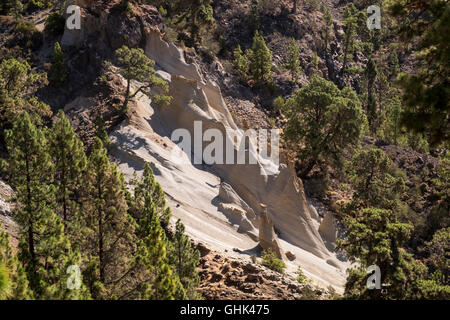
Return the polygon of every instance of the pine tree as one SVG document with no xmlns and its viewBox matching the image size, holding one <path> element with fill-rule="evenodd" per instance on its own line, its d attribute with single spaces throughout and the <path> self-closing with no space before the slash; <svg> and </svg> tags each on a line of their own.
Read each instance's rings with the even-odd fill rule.
<svg viewBox="0 0 450 320">
<path fill-rule="evenodd" d="M 243 52 L 240 45 L 238 45 L 238 46 L 235 50 L 233 56 L 233 64 L 235 68 L 239 71 L 241 77 L 246 81 L 248 77 L 249 67 L 250 62 L 249 62 L 248 58 Z"/>
<path fill-rule="evenodd" d="M 399 79 L 403 92 L 403 98 L 405 109 L 402 115 L 402 122 L 411 132 L 425 133 L 430 136 L 430 142 L 436 145 L 442 142 L 448 143 L 450 139 L 450 92 L 449 88 L 450 58 L 449 53 L 450 33 L 448 29 L 448 22 L 450 15 L 450 6 L 447 0 L 430 1 L 426 0 L 411 0 L 407 1 L 395 1 L 390 4 L 390 10 L 393 15 L 398 18 L 399 25 L 398 32 L 404 43 L 415 43 L 415 58 L 414 74 L 410 75 L 402 74 Z"/>
<path fill-rule="evenodd" d="M 345 28 L 344 30 L 345 34 L 344 39 L 344 49 L 343 55 L 344 55 L 342 68 L 341 69 L 341 74 L 345 74 L 344 73 L 347 67 L 348 61 L 348 56 L 354 49 L 354 42 L 356 33 L 357 23 L 357 12 L 356 8 L 352 2 L 346 8 L 343 16 L 344 18 L 344 24 Z"/>
<path fill-rule="evenodd" d="M 398 212 L 402 206 L 401 197 L 406 188 L 404 179 L 401 175 L 397 173 L 395 166 L 387 155 L 380 149 L 376 148 L 372 148 L 367 150 L 362 150 L 354 155 L 349 166 L 349 172 L 348 176 L 355 190 L 353 201 L 349 204 L 352 208 L 357 207 L 361 207 L 365 208 L 372 207 L 391 210 Z"/>
<path fill-rule="evenodd" d="M 48 144 L 44 130 L 39 129 L 32 123 L 29 115 L 25 112 L 17 117 L 12 129 L 6 131 L 6 141 L 10 157 L 8 166 L 12 181 L 17 193 L 17 200 L 19 204 L 16 214 L 16 219 L 21 227 L 21 236 L 19 258 L 25 268 L 30 285 L 36 298 L 59 299 L 75 299 L 86 296 L 86 291 L 82 288 L 78 290 L 69 290 L 66 284 L 67 277 L 66 270 L 71 265 L 79 265 L 80 261 L 79 255 L 71 249 L 70 242 L 64 234 L 64 228 L 60 219 L 53 211 L 51 205 L 54 198 L 54 189 L 52 183 L 53 172 L 54 168 L 48 152 Z"/>
<path fill-rule="evenodd" d="M 14 58 L 9 58 L 2 61 L 0 65 L 0 129 L 10 128 L 12 123 L 17 115 L 24 111 L 28 111 L 34 123 L 38 123 L 42 117 L 46 117 L 51 115 L 51 111 L 49 106 L 39 101 L 34 95 L 38 88 L 47 84 L 46 75 L 37 73 L 32 70 L 30 65 L 25 61 L 19 61 Z"/>
<path fill-rule="evenodd" d="M 171 270 L 167 258 L 167 251 L 168 241 L 157 215 L 154 214 L 146 229 L 146 236 L 137 235 L 137 250 L 133 255 L 133 259 L 129 273 L 133 275 L 131 290 L 126 291 L 124 295 L 119 298 L 132 299 L 143 299 L 162 300 L 183 299 L 187 298 L 185 290 L 179 279 L 178 275 Z"/>
<path fill-rule="evenodd" d="M 122 108 L 123 113 L 127 111 L 129 100 L 134 98 L 140 92 L 146 95 L 154 101 L 158 105 L 167 105 L 170 101 L 170 97 L 162 94 L 155 94 L 151 93 L 151 89 L 156 87 L 160 89 L 164 92 L 168 92 L 168 85 L 166 81 L 157 76 L 154 67 L 154 61 L 148 58 L 142 49 L 131 49 L 125 46 L 115 51 L 118 62 L 119 69 L 118 73 L 124 77 L 127 82 L 126 90 L 124 94 L 125 99 Z M 134 80 L 141 82 L 143 84 L 131 95 L 131 81 Z"/>
<path fill-rule="evenodd" d="M 333 24 L 333 20 L 331 15 L 327 8 L 325 7 L 324 15 L 323 15 L 325 23 L 324 39 L 325 41 L 324 48 L 325 46 L 325 53 L 328 54 L 328 45 L 330 40 L 330 36 L 331 30 Z"/>
<path fill-rule="evenodd" d="M 375 89 L 375 82 L 378 72 L 376 64 L 373 59 L 369 58 L 369 59 L 366 65 L 365 72 L 365 76 L 367 80 L 367 95 L 368 95 L 366 111 L 367 113 L 369 124 L 373 130 L 374 123 L 377 117 L 377 109 Z"/>
<path fill-rule="evenodd" d="M 116 166 L 111 164 L 101 141 L 97 138 L 88 162 L 84 178 L 85 186 L 85 193 L 82 200 L 82 207 L 79 224 L 82 228 L 80 235 L 79 243 L 87 260 L 90 261 L 88 285 L 95 299 L 119 297 L 128 289 L 126 285 L 127 278 L 128 264 L 135 249 L 134 240 L 134 222 L 127 212 L 127 208 L 124 181 Z"/>
<path fill-rule="evenodd" d="M 343 239 L 338 240 L 338 246 L 339 250 L 345 250 L 352 262 L 357 261 L 360 267 L 350 269 L 345 289 L 345 295 L 353 299 L 407 299 L 412 297 L 415 293 L 426 272 L 426 267 L 414 260 L 402 247 L 409 236 L 412 226 L 408 224 L 399 223 L 393 211 L 374 208 L 366 208 L 345 217 L 344 224 L 347 228 L 347 233 Z M 385 294 L 380 290 L 369 290 L 366 285 L 367 277 L 366 268 L 372 265 L 377 265 L 382 271 L 382 286 L 387 289 Z"/>
<path fill-rule="evenodd" d="M 139 181 L 135 178 L 134 183 L 135 186 L 134 191 L 134 197 L 131 199 L 129 207 L 130 207 L 129 211 L 137 224 L 136 233 L 139 238 L 145 237 L 148 233 L 149 227 L 155 216 L 158 217 L 158 220 L 163 228 L 167 228 L 171 215 L 170 207 L 166 207 L 165 195 L 160 185 L 156 182 L 150 165 L 147 162 L 144 167 L 144 171 L 142 177 Z"/>
<path fill-rule="evenodd" d="M 179 23 L 184 20 L 187 20 L 190 31 L 190 41 L 189 46 L 192 46 L 196 43 L 201 43 L 200 31 L 205 27 L 214 25 L 215 20 L 213 14 L 213 8 L 211 5 L 211 0 L 175 0 L 174 3 L 174 11 L 180 14 L 177 20 L 178 24 Z"/>
<path fill-rule="evenodd" d="M 390 72 L 389 76 L 392 78 L 395 78 L 398 74 L 400 70 L 398 57 L 397 50 L 398 49 L 394 49 L 391 53 L 389 59 L 389 68 Z"/>
<path fill-rule="evenodd" d="M 106 132 L 105 126 L 105 122 L 100 112 L 98 112 L 95 121 L 95 136 L 99 138 L 102 142 L 104 146 L 108 149 L 110 142 L 107 131 Z"/>
<path fill-rule="evenodd" d="M 178 218 L 176 225 L 176 232 L 171 243 L 169 256 L 170 264 L 174 266 L 177 273 L 188 295 L 189 299 L 194 299 L 199 297 L 195 290 L 200 284 L 200 279 L 196 269 L 200 261 L 200 254 L 198 250 L 192 248 L 189 237 L 185 235 L 185 227 Z"/>
<path fill-rule="evenodd" d="M 450 285 L 450 262 L 446 255 L 450 250 L 450 227 L 446 227 L 436 231 L 431 240 L 432 241 L 427 242 L 425 249 L 428 254 L 427 260 L 429 264 L 434 270 L 433 274 L 433 278 L 442 284 L 446 285 Z"/>
<path fill-rule="evenodd" d="M 152 285 L 152 289 L 151 300 L 171 300 L 175 299 L 177 288 L 178 276 L 173 273 L 167 262 L 167 244 L 163 230 L 160 226 L 158 217 L 156 215 L 152 221 L 149 235 L 147 239 L 147 247 L 153 260 L 152 263 L 155 275 L 155 279 Z"/>
<path fill-rule="evenodd" d="M 60 87 L 65 83 L 67 76 L 67 71 L 66 67 L 64 63 L 64 54 L 59 43 L 57 41 L 54 46 L 53 59 L 51 67 L 49 71 L 49 78 L 50 84 L 56 87 Z"/>
<path fill-rule="evenodd" d="M 259 12 L 258 8 L 259 2 L 258 0 L 252 0 L 251 2 L 251 6 L 248 18 L 249 27 L 251 35 L 254 35 L 259 29 L 261 24 L 260 19 Z"/>
<path fill-rule="evenodd" d="M 19 300 L 26 300 L 34 298 L 28 286 L 28 281 L 24 270 L 17 257 L 14 253 L 9 240 L 9 234 L 5 232 L 0 231 L 0 300 L 10 299 Z"/>
<path fill-rule="evenodd" d="M 267 81 L 271 80 L 272 58 L 272 53 L 265 43 L 264 37 L 257 32 L 256 31 L 253 41 L 252 49 L 247 52 L 246 54 L 249 60 L 249 70 L 251 79 L 256 83 L 260 85 Z"/>
<path fill-rule="evenodd" d="M 13 125 L 12 129 L 6 131 L 6 142 L 10 157 L 9 162 L 9 172 L 12 178 L 13 185 L 17 191 L 17 201 L 23 205 L 18 210 L 16 218 L 21 226 L 23 234 L 26 238 L 25 243 L 28 247 L 22 249 L 23 263 L 29 275 L 33 275 L 37 270 L 38 266 L 37 245 L 36 235 L 42 232 L 44 228 L 42 219 L 52 211 L 47 200 L 51 200 L 52 192 L 50 185 L 53 174 L 53 167 L 47 149 L 46 138 L 42 130 L 40 130 L 32 123 L 28 113 L 24 112 L 19 115 Z M 38 286 L 38 282 L 30 280 L 33 290 Z"/>
<path fill-rule="evenodd" d="M 299 48 L 297 44 L 294 39 L 293 37 L 290 44 L 288 48 L 288 52 L 286 62 L 286 66 L 288 70 L 289 70 L 291 74 L 291 78 L 295 81 L 297 81 L 299 73 L 301 69 L 300 64 L 300 59 L 299 61 L 300 55 Z"/>
<path fill-rule="evenodd" d="M 284 104 L 283 113 L 288 119 L 284 131 L 284 138 L 296 151 L 302 167 L 300 176 L 305 177 L 314 168 L 319 165 L 324 171 L 329 164 L 338 167 L 342 165 L 342 155 L 350 148 L 354 148 L 358 144 L 367 124 L 367 120 L 364 114 L 359 100 L 355 92 L 347 87 L 341 90 L 331 82 L 317 76 L 313 76 L 309 84 L 296 91 Z"/>
<path fill-rule="evenodd" d="M 56 199 L 58 206 L 57 212 L 59 212 L 67 229 L 67 222 L 71 221 L 72 217 L 79 208 L 74 198 L 82 187 L 82 174 L 86 167 L 86 158 L 82 142 L 77 137 L 68 118 L 67 118 L 62 110 L 60 110 L 54 122 L 50 135 L 50 151 L 53 162 L 55 165 L 55 182 L 57 190 L 57 195 Z"/>
<path fill-rule="evenodd" d="M 20 14 L 23 10 L 23 4 L 18 0 L 6 0 L 1 4 L 0 5 L 0 14 L 5 15 L 11 15 L 15 17 L 15 18 L 19 18 Z"/>
</svg>

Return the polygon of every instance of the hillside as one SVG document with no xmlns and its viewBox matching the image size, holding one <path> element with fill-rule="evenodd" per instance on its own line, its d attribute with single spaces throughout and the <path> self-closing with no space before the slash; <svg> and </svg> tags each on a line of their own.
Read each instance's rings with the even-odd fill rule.
<svg viewBox="0 0 450 320">
<path fill-rule="evenodd" d="M 12 1 L 0 7 L 1 74 L 0 79 L 1 152 L 0 227 L 11 237 L 12 254 L 0 254 L 0 267 L 7 266 L 15 279 L 7 290 L 0 287 L 0 298 L 91 299 L 325 299 L 340 297 L 355 299 L 448 299 L 449 196 L 448 191 L 448 102 L 444 94 L 424 93 L 437 82 L 448 95 L 448 82 L 437 73 L 424 80 L 423 97 L 411 97 L 407 75 L 421 77 L 421 38 L 413 38 L 417 48 L 405 46 L 400 21 L 392 8 L 382 4 L 383 29 L 367 30 L 366 1 L 309 0 L 305 1 L 169 1 L 74 0 L 64 1 Z M 377 264 L 383 273 L 383 291 L 366 288 L 366 267 Z M 84 278 L 77 290 L 59 289 L 68 278 L 65 268 L 76 265 Z M 410 112 L 412 103 L 438 105 L 430 117 L 433 126 L 419 124 L 429 113 Z M 446 66 L 436 54 L 431 61 L 445 72 Z M 264 128 L 280 134 L 280 140 L 269 139 Z M 21 289 L 15 284 L 23 276 L 30 288 Z M 81 27 L 68 28 L 74 13 Z"/>
</svg>

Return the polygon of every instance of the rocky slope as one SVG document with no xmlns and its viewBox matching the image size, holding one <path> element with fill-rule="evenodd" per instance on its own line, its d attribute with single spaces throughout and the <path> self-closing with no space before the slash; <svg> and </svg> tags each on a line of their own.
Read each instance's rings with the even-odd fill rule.
<svg viewBox="0 0 450 320">
<path fill-rule="evenodd" d="M 328 250 L 319 231 L 321 218 L 306 200 L 301 181 L 297 179 L 293 169 L 282 163 L 274 176 L 266 173 L 276 167 L 275 164 L 259 157 L 256 165 L 194 165 L 189 161 L 178 161 L 187 158 L 170 138 L 173 131 L 182 128 L 187 130 L 194 136 L 193 121 L 202 121 L 203 129 L 214 128 L 220 131 L 226 139 L 231 139 L 228 132 L 237 128 L 217 84 L 200 72 L 197 63 L 186 63 L 183 52 L 173 44 L 164 41 L 158 27 L 156 10 L 149 6 L 140 6 L 131 19 L 120 20 L 112 4 L 87 6 L 90 1 L 76 1 L 82 8 L 82 25 L 88 26 L 79 31 L 66 29 L 61 41 L 66 52 L 82 52 L 86 50 L 91 54 L 101 55 L 95 59 L 106 58 L 117 48 L 124 44 L 144 47 L 147 55 L 155 61 L 159 76 L 168 81 L 173 99 L 169 107 L 155 108 L 147 97 L 141 96 L 135 99 L 127 118 L 112 130 L 110 137 L 112 143 L 111 154 L 127 177 L 131 178 L 134 171 L 140 172 L 145 162 L 151 163 L 157 180 L 165 191 L 174 215 L 186 224 L 188 233 L 194 240 L 222 253 L 227 250 L 230 255 L 248 259 L 258 245 L 258 219 L 260 203 L 264 203 L 278 235 L 282 249 L 293 253 L 297 259 L 288 262 L 288 272 L 293 273 L 300 264 L 307 275 L 324 287 L 332 285 L 340 291 L 345 281 L 345 264 L 338 260 L 333 252 Z M 97 100 L 86 94 L 66 103 L 65 111 L 77 122 L 97 104 Z M 120 91 L 124 84 L 116 76 L 115 80 L 116 89 Z M 120 35 L 111 38 L 111 32 Z M 239 252 L 231 251 L 238 247 Z"/>
<path fill-rule="evenodd" d="M 251 92 L 230 94 L 236 88 L 233 76 L 228 77 L 217 59 L 209 63 L 193 53 L 188 54 L 174 44 L 164 40 L 164 26 L 156 8 L 146 5 L 135 6 L 133 15 L 125 15 L 118 8 L 119 1 L 71 0 L 66 5 L 75 4 L 81 7 L 81 30 L 65 30 L 62 37 L 46 39 L 37 56 L 39 68 L 50 61 L 53 43 L 58 40 L 63 47 L 69 72 L 67 85 L 62 89 L 44 88 L 38 95 L 56 110 L 63 107 L 80 137 L 88 148 L 92 140 L 95 115 L 101 113 L 106 120 L 111 142 L 110 153 L 128 180 L 136 173 L 141 174 L 145 161 L 151 164 L 157 180 L 163 188 L 175 219 L 180 218 L 186 226 L 186 230 L 195 243 L 214 251 L 203 256 L 200 268 L 202 283 L 200 290 L 206 298 L 306 298 L 316 290 L 311 286 L 299 285 L 294 278 L 299 265 L 306 275 L 323 288 L 331 286 L 338 292 L 342 292 L 348 264 L 333 252 L 336 228 L 332 215 L 322 217 L 305 196 L 302 181 L 298 179 L 292 166 L 286 163 L 277 164 L 256 154 L 257 163 L 242 165 L 193 164 L 171 139 L 172 132 L 177 129 L 185 129 L 194 136 L 193 121 L 201 121 L 204 129 L 213 128 L 222 134 L 225 142 L 231 140 L 234 154 L 239 146 L 231 137 L 231 133 L 243 137 L 235 117 L 241 110 L 248 120 L 246 126 L 254 128 L 268 127 L 264 112 L 256 109 Z M 170 105 L 162 108 L 156 107 L 148 97 L 139 94 L 130 104 L 130 110 L 126 117 L 119 115 L 112 106 L 121 104 L 125 81 L 114 72 L 114 67 L 104 68 L 104 60 L 114 61 L 114 51 L 123 45 L 143 48 L 148 57 L 155 61 L 158 75 L 169 83 L 170 93 L 173 98 Z M 289 259 L 285 258 L 287 274 L 282 276 L 252 262 L 250 257 L 261 253 L 260 242 L 260 217 L 261 203 L 266 206 L 270 235 L 280 248 L 280 252 L 288 253 Z M 5 228 L 17 235 L 9 215 L 1 215 Z M 41 26 L 46 11 L 31 21 Z M 223 2 L 224 10 L 218 9 L 217 15 L 225 14 L 227 4 Z M 304 47 L 310 48 L 312 44 L 307 38 Z M 300 16 L 291 18 L 298 26 Z M 311 52 L 307 49 L 301 56 L 306 57 Z"/>
</svg>

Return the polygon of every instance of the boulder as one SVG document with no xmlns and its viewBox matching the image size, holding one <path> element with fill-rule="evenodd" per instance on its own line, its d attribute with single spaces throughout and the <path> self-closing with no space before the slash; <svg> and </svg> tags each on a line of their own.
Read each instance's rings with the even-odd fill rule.
<svg viewBox="0 0 450 320">
<path fill-rule="evenodd" d="M 287 256 L 288 260 L 293 261 L 297 258 L 296 257 L 292 252 L 288 251 L 286 253 L 286 258 Z"/>
</svg>

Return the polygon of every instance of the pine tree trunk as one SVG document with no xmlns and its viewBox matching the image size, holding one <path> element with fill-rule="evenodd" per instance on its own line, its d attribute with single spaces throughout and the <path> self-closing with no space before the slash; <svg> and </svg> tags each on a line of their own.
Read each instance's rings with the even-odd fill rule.
<svg viewBox="0 0 450 320">
<path fill-rule="evenodd" d="M 62 198 L 63 204 L 63 220 L 64 226 L 66 229 L 67 213 L 67 197 L 66 193 L 67 189 L 66 175 L 65 170 L 65 164 L 63 163 L 62 171 L 61 176 L 62 185 L 63 191 L 63 196 L 62 194 L 63 200 Z M 63 159 L 65 159 L 65 155 L 63 155 Z"/>
<path fill-rule="evenodd" d="M 298 8 L 297 1 L 299 0 L 293 0 L 293 13 L 296 14 L 297 12 L 297 6 Z"/>
<path fill-rule="evenodd" d="M 316 160 L 311 160 L 307 163 L 309 164 L 301 171 L 300 176 L 301 178 L 305 178 L 310 172 L 313 168 L 317 162 Z"/>
<path fill-rule="evenodd" d="M 127 79 L 127 87 L 125 97 L 124 103 L 122 109 L 122 110 L 124 113 L 126 112 L 129 100 L 130 93 L 131 87 L 131 83 L 130 79 Z"/>
<path fill-rule="evenodd" d="M 98 222 L 98 236 L 99 240 L 98 245 L 99 270 L 100 276 L 100 280 L 103 284 L 105 282 L 104 265 L 104 261 L 103 257 L 104 253 L 103 228 L 103 222 L 102 209 L 100 205 L 97 206 Z M 98 181 L 98 199 L 101 199 L 102 195 L 101 181 Z"/>
<path fill-rule="evenodd" d="M 343 75 L 347 64 L 347 57 L 348 53 L 349 39 L 347 38 L 345 42 L 344 52 L 344 56 L 343 65 L 341 71 L 341 75 Z"/>
<path fill-rule="evenodd" d="M 32 214 L 32 204 L 31 185 L 31 181 L 28 155 L 26 155 L 26 179 L 27 187 L 26 185 L 27 191 L 27 203 L 28 219 L 29 223 L 28 230 L 28 245 L 30 254 L 32 261 L 31 260 L 33 267 L 34 270 L 35 260 L 35 253 L 34 236 L 34 232 Z"/>
</svg>

